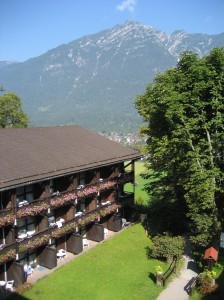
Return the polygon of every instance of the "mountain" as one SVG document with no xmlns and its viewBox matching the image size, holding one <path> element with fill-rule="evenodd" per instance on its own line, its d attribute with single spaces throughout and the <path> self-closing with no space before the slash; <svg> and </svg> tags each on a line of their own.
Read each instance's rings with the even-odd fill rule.
<svg viewBox="0 0 224 300">
<path fill-rule="evenodd" d="M 181 30 L 176 31 L 169 36 L 163 32 L 136 22 L 128 22 L 92 35 L 88 35 L 68 43 L 59 46 L 38 57 L 30 59 L 22 63 L 12 63 L 0 62 L 0 84 L 8 91 L 14 92 L 22 98 L 24 109 L 28 114 L 32 123 L 37 126 L 77 124 L 98 131 L 136 132 L 141 124 L 141 119 L 134 107 L 135 96 L 144 92 L 148 83 L 152 81 L 157 72 L 162 72 L 169 67 L 175 66 L 179 55 L 184 50 L 193 50 L 202 56 L 207 54 L 215 46 L 224 46 L 224 32 L 218 35 L 194 34 L 189 34 Z"/>
</svg>

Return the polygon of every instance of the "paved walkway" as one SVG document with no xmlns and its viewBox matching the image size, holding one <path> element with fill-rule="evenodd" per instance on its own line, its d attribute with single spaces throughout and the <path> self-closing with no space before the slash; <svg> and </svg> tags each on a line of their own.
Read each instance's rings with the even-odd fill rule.
<svg viewBox="0 0 224 300">
<path fill-rule="evenodd" d="M 186 243 L 185 254 L 183 257 L 184 259 L 184 265 L 182 269 L 178 278 L 174 278 L 168 285 L 160 294 L 159 297 L 155 300 L 188 300 L 189 296 L 187 290 L 190 280 L 194 277 L 198 275 L 197 266 L 192 257 L 190 249 L 189 243 L 186 239 Z"/>
</svg>

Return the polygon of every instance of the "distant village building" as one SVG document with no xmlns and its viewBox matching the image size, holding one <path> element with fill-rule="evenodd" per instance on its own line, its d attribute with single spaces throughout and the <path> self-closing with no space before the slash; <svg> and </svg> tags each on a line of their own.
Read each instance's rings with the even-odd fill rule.
<svg viewBox="0 0 224 300">
<path fill-rule="evenodd" d="M 77 126 L 66 126 L 64 127 L 52 127 L 17 129 L 6 129 L 0 130 L 0 197 L 0 281 L 14 280 L 15 285 L 20 285 L 25 282 L 31 271 L 35 270 L 35 266 L 42 266 L 51 269 L 57 266 L 58 259 L 67 252 L 77 254 L 83 251 L 89 240 L 99 242 L 105 239 L 108 230 L 119 231 L 122 227 L 122 218 L 128 219 L 134 200 L 134 193 L 125 193 L 124 184 L 130 182 L 134 183 L 134 162 L 141 157 L 139 153 L 123 146 L 95 133 Z"/>
</svg>

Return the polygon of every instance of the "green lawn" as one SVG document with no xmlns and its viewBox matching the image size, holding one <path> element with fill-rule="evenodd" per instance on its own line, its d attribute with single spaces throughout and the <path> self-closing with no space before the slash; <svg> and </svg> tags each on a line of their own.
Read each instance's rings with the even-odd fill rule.
<svg viewBox="0 0 224 300">
<path fill-rule="evenodd" d="M 147 299 L 155 300 L 163 288 L 155 284 L 154 279 L 155 267 L 159 261 L 147 258 L 147 250 L 151 242 L 147 236 L 141 224 L 137 224 L 123 231 L 82 255 L 75 260 L 56 271 L 47 277 L 37 282 L 32 289 L 23 295 L 33 300 L 59 300 L 63 299 L 70 300 L 79 300 L 83 299 L 88 300 L 99 299 L 131 299 L 142 300 Z M 159 262 L 164 269 L 168 268 L 166 264 Z"/>
<path fill-rule="evenodd" d="M 147 172 L 146 168 L 144 163 L 140 161 L 141 162 L 135 162 L 135 184 L 136 182 L 135 191 L 135 203 L 138 204 L 142 204 L 142 202 L 145 202 L 148 198 L 148 194 L 143 190 L 144 186 L 147 181 L 148 180 L 143 179 L 141 176 L 142 173 Z M 126 184 L 125 186 L 125 190 L 129 192 L 133 192 L 133 188 L 132 184 Z"/>
</svg>

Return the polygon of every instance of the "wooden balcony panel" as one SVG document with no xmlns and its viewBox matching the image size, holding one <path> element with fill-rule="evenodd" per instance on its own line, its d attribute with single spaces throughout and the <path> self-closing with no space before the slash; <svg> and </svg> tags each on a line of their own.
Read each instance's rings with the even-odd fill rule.
<svg viewBox="0 0 224 300">
<path fill-rule="evenodd" d="M 130 192 L 126 192 L 126 193 L 120 196 L 118 200 L 119 200 L 119 204 L 120 202 L 122 206 L 125 205 L 129 204 L 133 204 L 134 202 L 134 193 Z"/>
<path fill-rule="evenodd" d="M 102 191 L 112 189 L 116 186 L 117 182 L 116 178 L 112 177 L 114 178 L 109 178 L 102 181 L 99 186 L 100 186 L 100 191 Z"/>
<path fill-rule="evenodd" d="M 0 264 L 6 263 L 6 262 L 10 260 L 14 260 L 16 257 L 16 244 L 12 243 L 14 244 L 7 245 L 0 249 Z"/>
<path fill-rule="evenodd" d="M 7 209 L 0 210 L 0 218 L 2 218 L 10 214 L 12 214 L 12 208 L 5 208 Z"/>
<path fill-rule="evenodd" d="M 80 198 L 89 197 L 97 194 L 98 192 L 98 184 L 96 183 L 94 184 L 89 184 L 84 186 L 80 188 L 77 188 L 77 194 L 78 198 Z"/>
<path fill-rule="evenodd" d="M 50 235 L 51 231 L 48 229 L 42 231 L 37 233 L 30 237 L 28 237 L 20 241 L 17 241 L 18 247 L 18 252 L 23 252 L 33 250 L 39 247 L 47 244 L 51 236 Z"/>
<path fill-rule="evenodd" d="M 0 211 L 0 227 L 4 227 L 10 225 L 12 225 L 14 222 L 14 218 L 13 211 L 10 207 L 10 209 L 5 209 Z"/>
<path fill-rule="evenodd" d="M 73 202 L 77 199 L 77 195 L 76 192 L 72 191 L 63 191 L 65 192 L 55 193 L 50 196 L 50 202 L 49 200 L 50 207 L 54 208 L 57 207 L 63 206 L 70 203 L 75 203 Z"/>
<path fill-rule="evenodd" d="M 35 216 L 40 214 L 44 212 L 50 207 L 48 198 L 43 198 L 45 199 L 39 199 L 31 201 L 33 202 L 28 202 L 27 204 L 17 208 L 17 217 L 20 218 L 30 216 Z"/>
<path fill-rule="evenodd" d="M 118 175 L 118 184 L 124 184 L 130 182 L 132 182 L 133 184 L 134 180 L 134 173 L 133 171 L 129 171 L 129 172 L 122 173 Z"/>
</svg>

